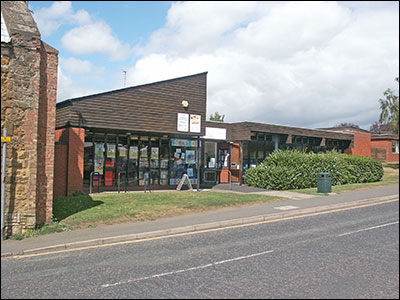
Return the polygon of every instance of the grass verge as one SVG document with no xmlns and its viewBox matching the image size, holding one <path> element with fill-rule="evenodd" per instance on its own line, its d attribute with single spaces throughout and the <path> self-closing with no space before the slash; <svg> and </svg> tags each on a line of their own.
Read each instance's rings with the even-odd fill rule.
<svg viewBox="0 0 400 300">
<path fill-rule="evenodd" d="M 53 212 L 54 220 L 53 224 L 48 225 L 44 225 L 36 230 L 21 234 L 11 236 L 10 239 L 20 239 L 55 232 L 84 228 L 128 222 L 136 222 L 148 220 L 155 220 L 160 218 L 181 215 L 188 213 L 207 211 L 230 207 L 237 207 L 268 202 L 279 201 L 285 199 L 281 197 L 250 194 L 220 193 L 216 192 L 196 192 L 184 191 L 180 192 L 173 191 L 169 192 L 159 192 L 145 193 L 141 192 L 131 193 L 107 193 L 87 195 L 82 193 L 75 196 L 69 197 L 55 198 L 53 202 Z"/>
<path fill-rule="evenodd" d="M 337 193 L 335 194 L 352 191 L 372 188 L 385 186 L 390 185 L 399 184 L 399 163 L 392 163 L 390 164 L 384 164 L 384 175 L 381 181 L 369 183 L 365 183 L 351 184 L 332 186 L 332 193 Z M 325 195 L 330 195 L 323 193 L 318 193 L 316 187 L 314 188 L 300 189 L 291 191 L 297 192 L 316 195 L 322 196 Z"/>
</svg>

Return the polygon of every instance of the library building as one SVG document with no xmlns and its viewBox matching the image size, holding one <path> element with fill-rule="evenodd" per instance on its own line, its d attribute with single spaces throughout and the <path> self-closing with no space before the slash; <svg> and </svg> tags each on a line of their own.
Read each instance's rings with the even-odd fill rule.
<svg viewBox="0 0 400 300">
<path fill-rule="evenodd" d="M 207 95 L 207 72 L 66 100 L 56 104 L 56 119 L 54 189 L 54 196 L 71 196 L 74 192 L 121 191 L 152 189 L 175 189 L 184 177 L 184 189 L 191 185 L 195 188 L 208 188 L 219 183 L 231 183 L 244 184 L 243 174 L 246 169 L 260 164 L 268 154 L 278 149 L 298 149 L 317 152 L 333 149 L 343 152 L 353 144 L 353 135 L 348 133 L 300 128 L 251 122 L 230 123 L 210 121 L 206 121 Z"/>
</svg>

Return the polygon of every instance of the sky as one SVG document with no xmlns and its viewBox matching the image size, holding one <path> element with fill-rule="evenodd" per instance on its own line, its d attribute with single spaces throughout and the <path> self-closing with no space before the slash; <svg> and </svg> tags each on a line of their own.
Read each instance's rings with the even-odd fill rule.
<svg viewBox="0 0 400 300">
<path fill-rule="evenodd" d="M 330 127 L 343 123 L 352 123 L 368 130 L 372 124 L 379 120 L 380 109 L 379 101 L 387 87 L 398 93 L 398 86 L 394 79 L 399 76 L 399 1 L 387 1 L 290 2 L 282 1 L 199 1 L 178 2 L 170 1 L 29 1 L 29 6 L 44 41 L 59 51 L 58 86 L 57 102 L 86 95 L 207 72 L 207 118 L 216 111 L 225 116 L 225 122 L 248 121 L 308 128 L 321 128 Z"/>
</svg>

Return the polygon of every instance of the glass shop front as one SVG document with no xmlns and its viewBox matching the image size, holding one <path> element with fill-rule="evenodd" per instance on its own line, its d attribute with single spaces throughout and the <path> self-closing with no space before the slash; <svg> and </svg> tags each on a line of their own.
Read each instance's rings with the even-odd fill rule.
<svg viewBox="0 0 400 300">
<path fill-rule="evenodd" d="M 125 189 L 134 189 L 135 187 L 152 186 L 177 186 L 182 178 L 183 174 L 187 174 L 192 185 L 197 185 L 197 163 L 199 147 L 197 137 L 187 138 L 176 137 L 165 135 L 139 134 L 124 134 L 92 132 L 87 130 L 85 134 L 84 153 L 84 175 L 83 182 L 84 188 L 88 188 L 92 179 L 92 185 L 94 189 L 101 187 L 101 190 L 114 190 L 118 187 Z"/>
</svg>

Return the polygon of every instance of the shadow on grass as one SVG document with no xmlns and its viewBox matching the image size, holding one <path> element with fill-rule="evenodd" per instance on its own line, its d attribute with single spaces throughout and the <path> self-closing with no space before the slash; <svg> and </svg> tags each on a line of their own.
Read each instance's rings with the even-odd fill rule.
<svg viewBox="0 0 400 300">
<path fill-rule="evenodd" d="M 101 201 L 95 201 L 88 195 L 83 193 L 78 195 L 69 197 L 65 197 L 55 198 L 53 201 L 53 215 L 54 221 L 61 221 L 70 216 L 77 213 L 91 208 L 105 203 Z"/>
</svg>

